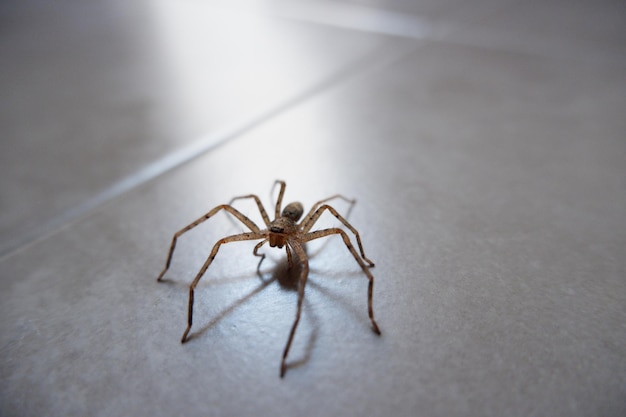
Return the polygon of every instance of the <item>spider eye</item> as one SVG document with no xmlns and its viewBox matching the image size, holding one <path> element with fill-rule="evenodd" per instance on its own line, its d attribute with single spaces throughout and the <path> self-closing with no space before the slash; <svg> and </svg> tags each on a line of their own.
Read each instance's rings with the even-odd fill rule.
<svg viewBox="0 0 626 417">
<path fill-rule="evenodd" d="M 303 207 L 301 203 L 297 202 L 294 202 L 289 204 L 283 209 L 282 214 L 283 217 L 286 217 L 294 221 L 298 221 L 302 215 L 303 213 Z"/>
</svg>

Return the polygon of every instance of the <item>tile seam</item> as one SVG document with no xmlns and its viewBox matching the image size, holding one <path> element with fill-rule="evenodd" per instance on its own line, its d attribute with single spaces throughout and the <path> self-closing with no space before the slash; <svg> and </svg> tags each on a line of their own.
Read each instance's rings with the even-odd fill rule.
<svg viewBox="0 0 626 417">
<path fill-rule="evenodd" d="M 93 213 L 99 208 L 135 189 L 147 184 L 163 175 L 187 164 L 216 148 L 238 138 L 269 121 L 318 95 L 326 92 L 336 86 L 357 78 L 384 65 L 388 65 L 410 54 L 417 46 L 413 44 L 401 47 L 399 52 L 385 54 L 385 46 L 388 42 L 384 41 L 382 45 L 350 62 L 342 68 L 289 98 L 274 106 L 257 111 L 243 121 L 221 129 L 216 132 L 202 136 L 184 147 L 169 153 L 107 187 L 102 191 L 79 204 L 66 210 L 43 224 L 0 246 L 0 262 L 18 252 L 68 227 Z"/>
</svg>

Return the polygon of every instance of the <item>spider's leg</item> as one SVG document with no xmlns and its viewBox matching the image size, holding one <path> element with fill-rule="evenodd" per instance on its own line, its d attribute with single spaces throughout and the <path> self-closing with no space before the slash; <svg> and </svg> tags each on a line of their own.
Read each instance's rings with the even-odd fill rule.
<svg viewBox="0 0 626 417">
<path fill-rule="evenodd" d="M 332 214 L 345 226 L 355 235 L 362 259 L 367 262 L 369 267 L 373 267 L 374 263 L 369 259 L 365 256 L 359 233 L 352 225 L 331 206 L 327 205 L 323 205 L 314 212 L 310 219 L 308 223 L 302 227 L 302 233 L 308 233 L 314 224 L 319 218 L 326 209 Z"/>
<path fill-rule="evenodd" d="M 304 291 L 308 276 L 309 268 L 308 260 L 305 251 L 299 243 L 290 239 L 289 244 L 296 253 L 296 254 L 302 263 L 302 269 L 300 275 L 298 290 L 298 300 L 295 320 L 293 324 L 283 353 L 280 370 L 280 376 L 283 377 L 286 371 L 286 359 L 301 315 L 302 305 L 304 297 Z"/>
<path fill-rule="evenodd" d="M 195 288 L 202 277 L 214 259 L 221 245 L 227 243 L 238 241 L 261 239 L 266 237 L 265 233 L 257 232 L 253 232 L 251 233 L 244 233 L 230 236 L 220 239 L 214 246 L 209 256 L 203 265 L 190 286 L 189 291 L 188 318 L 188 325 L 181 339 L 181 343 L 185 343 L 188 334 L 192 326 L 194 295 Z"/>
<path fill-rule="evenodd" d="M 257 273 L 260 273 L 260 268 L 262 263 L 265 258 L 265 253 L 259 254 L 258 251 L 268 240 L 269 239 L 264 239 L 255 246 L 253 250 L 253 255 L 259 257 L 261 257 L 257 266 Z"/>
<path fill-rule="evenodd" d="M 307 233 L 302 240 L 305 242 L 320 238 L 337 234 L 340 234 L 346 246 L 349 250 L 366 275 L 369 281 L 368 290 L 368 312 L 373 328 L 374 332 L 380 335 L 381 333 L 377 324 L 374 318 L 373 307 L 373 292 L 374 278 L 368 267 L 363 260 L 358 254 L 354 248 L 346 232 L 339 228 L 331 228 Z"/>
<path fill-rule="evenodd" d="M 343 200 L 349 203 L 350 205 L 348 212 L 349 213 L 356 202 L 356 199 L 350 199 L 340 194 L 337 194 L 317 202 L 312 206 L 310 210 L 300 223 L 300 226 L 304 228 L 311 220 L 311 218 L 319 206 L 327 202 L 338 198 Z M 346 217 L 349 217 L 348 214 Z"/>
<path fill-rule="evenodd" d="M 288 245 L 285 246 L 286 250 L 288 263 L 288 268 L 290 269 L 293 267 L 292 254 L 290 249 Z"/>
<path fill-rule="evenodd" d="M 207 220 L 221 210 L 225 210 L 247 226 L 252 232 L 257 233 L 261 232 L 258 226 L 247 217 L 230 205 L 219 205 L 192 223 L 176 232 L 173 237 L 169 250 L 168 256 L 165 265 L 165 267 L 156 280 L 160 281 L 170 267 L 172 257 L 178 238 L 183 234 Z"/>
<path fill-rule="evenodd" d="M 245 199 L 250 198 L 254 199 L 261 215 L 266 226 L 269 227 L 270 220 L 268 215 L 260 199 L 257 195 L 251 194 L 252 195 L 247 195 L 235 197 L 229 202 L 229 205 L 231 205 L 237 200 Z"/>
<path fill-rule="evenodd" d="M 280 188 L 278 197 L 276 202 L 275 209 L 275 219 L 279 218 L 281 213 L 280 214 L 282 202 L 286 185 L 285 181 L 280 180 L 276 180 L 273 187 L 272 188 L 272 193 L 273 195 L 273 190 L 276 185 L 280 183 Z"/>
</svg>

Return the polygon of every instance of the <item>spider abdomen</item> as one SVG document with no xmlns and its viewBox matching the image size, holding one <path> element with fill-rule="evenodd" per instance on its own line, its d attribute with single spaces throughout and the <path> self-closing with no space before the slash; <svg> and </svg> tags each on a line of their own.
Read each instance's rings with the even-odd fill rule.
<svg viewBox="0 0 626 417">
<path fill-rule="evenodd" d="M 292 202 L 285 206 L 282 212 L 281 217 L 286 217 L 296 222 L 300 219 L 304 211 L 303 205 L 299 202 Z"/>
</svg>

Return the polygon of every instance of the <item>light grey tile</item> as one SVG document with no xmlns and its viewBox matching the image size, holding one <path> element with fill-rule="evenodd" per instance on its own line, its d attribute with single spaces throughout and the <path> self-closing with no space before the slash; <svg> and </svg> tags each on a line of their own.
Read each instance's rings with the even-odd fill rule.
<svg viewBox="0 0 626 417">
<path fill-rule="evenodd" d="M 544 2 L 516 2 L 476 21 L 476 25 L 459 27 L 459 31 L 452 33 L 449 39 L 507 50 L 517 50 L 577 62 L 595 63 L 602 66 L 606 63 L 626 66 L 626 5 L 622 2 L 607 1 L 589 2 L 584 0 L 568 1 L 552 0 Z"/>
<path fill-rule="evenodd" d="M 401 59 L 378 67 L 312 99 L 189 164 L 118 199 L 77 223 L 1 261 L 0 332 L 3 413 L 9 414 L 118 415 L 422 415 L 624 415 L 626 264 L 623 258 L 626 206 L 623 68 L 575 66 L 538 56 L 443 44 L 430 44 Z M 302 321 L 296 337 L 285 380 L 278 379 L 278 365 L 295 309 L 296 293 L 274 281 L 266 285 L 256 276 L 251 244 L 233 244 L 222 249 L 197 292 L 193 339 L 182 347 L 178 341 L 185 326 L 188 286 L 216 238 L 243 230 L 221 216 L 180 240 L 167 284 L 156 283 L 173 232 L 230 197 L 255 192 L 268 202 L 268 187 L 276 177 L 288 180 L 286 201 L 300 200 L 308 206 L 318 199 L 339 192 L 359 199 L 349 219 L 360 230 L 367 255 L 375 261 L 374 309 L 383 332 L 379 339 L 370 330 L 366 312 L 366 281 L 339 238 L 310 250 L 312 267 Z M 286 275 L 280 253 L 266 248 L 265 278 Z M 255 206 L 236 204 L 255 220 Z M 319 227 L 335 224 L 329 215 Z"/>
<path fill-rule="evenodd" d="M 3 7 L 1 40 L 2 60 L 0 127 L 2 138 L 0 145 L 0 253 L 4 253 L 70 220 L 85 206 L 90 209 L 138 178 L 172 165 L 226 139 L 239 129 L 244 129 L 358 69 L 370 53 L 387 45 L 384 37 L 297 22 L 194 2 L 114 2 L 71 2 L 52 4 L 6 2 Z"/>
<path fill-rule="evenodd" d="M 476 2 L 442 1 L 364 0 L 305 0 L 293 1 L 274 0 L 255 2 L 257 10 L 297 20 L 313 22 L 324 25 L 409 38 L 444 40 L 456 43 L 537 54 L 578 62 L 605 63 L 626 65 L 625 41 L 626 37 L 626 9 L 623 3 L 608 0 L 594 3 L 583 0 L 571 1 L 553 0 L 549 1 L 527 2 L 514 0 L 500 1 L 485 0 Z"/>
<path fill-rule="evenodd" d="M 246 2 L 228 2 L 233 7 L 239 7 L 244 10 L 264 13 L 300 21 L 306 21 L 328 26 L 338 27 L 365 32 L 380 33 L 400 37 L 422 39 L 438 39 L 455 33 L 458 29 L 507 9 L 514 0 L 501 1 L 485 0 L 473 3 L 454 1 L 433 2 L 429 1 L 383 1 L 299 0 L 295 1 L 277 0 L 253 2 L 253 6 Z"/>
<path fill-rule="evenodd" d="M 567 1 L 563 0 L 553 0 L 545 2 L 538 1 L 528 2 L 516 2 L 500 13 L 490 17 L 486 25 L 508 31 L 532 33 L 540 36 L 560 38 L 564 41 L 579 42 L 594 44 L 598 46 L 613 47 L 624 50 L 624 44 L 626 40 L 626 30 L 623 25 L 626 21 L 626 5 L 622 2 L 617 2 L 606 0 L 591 2 L 580 0 Z"/>
<path fill-rule="evenodd" d="M 329 7 L 347 5 L 360 6 L 382 11 L 391 11 L 410 15 L 421 16 L 429 20 L 440 22 L 446 21 L 461 24 L 483 17 L 503 8 L 517 0 L 495 1 L 497 0 L 483 0 L 470 2 L 466 2 L 457 0 L 445 0 L 441 1 L 433 0 L 326 0 L 321 1 L 313 0 L 300 2 L 305 3 L 317 4 Z M 279 4 L 284 3 L 281 1 L 275 1 L 271 3 Z"/>
</svg>

